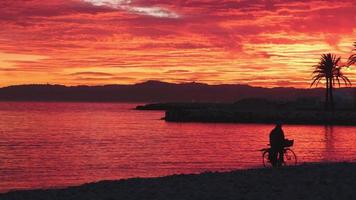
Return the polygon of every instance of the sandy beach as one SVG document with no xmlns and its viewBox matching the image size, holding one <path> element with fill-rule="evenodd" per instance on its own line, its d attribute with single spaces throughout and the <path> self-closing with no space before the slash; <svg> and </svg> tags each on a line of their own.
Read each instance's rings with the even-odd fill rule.
<svg viewBox="0 0 356 200">
<path fill-rule="evenodd" d="M 0 200 L 100 200 L 114 200 L 119 199 L 134 200 L 195 200 L 199 199 L 203 200 L 212 199 L 277 199 L 341 199 L 350 200 L 356 198 L 356 163 L 325 163 L 321 164 L 305 164 L 295 167 L 291 167 L 275 169 L 258 169 L 240 170 L 222 173 L 210 172 L 194 175 L 176 175 L 158 178 L 142 178 L 114 181 L 105 181 L 87 184 L 81 186 L 62 189 L 39 190 L 29 191 L 15 191 L 0 195 Z"/>
</svg>

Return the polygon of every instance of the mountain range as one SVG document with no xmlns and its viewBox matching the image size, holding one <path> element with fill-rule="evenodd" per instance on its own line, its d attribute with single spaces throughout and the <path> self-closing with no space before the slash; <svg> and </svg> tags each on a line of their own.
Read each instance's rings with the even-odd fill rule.
<svg viewBox="0 0 356 200">
<path fill-rule="evenodd" d="M 11 86 L 0 88 L 0 101 L 65 101 L 104 102 L 233 102 L 247 98 L 261 98 L 273 100 L 291 100 L 311 98 L 322 100 L 325 92 L 323 88 L 306 89 L 288 88 L 269 88 L 255 87 L 247 85 L 231 84 L 211 85 L 200 83 L 183 83 L 179 84 L 156 81 L 149 81 L 131 85 L 115 85 L 93 86 L 74 86 L 52 85 L 25 85 Z M 335 99 L 345 100 L 354 102 L 356 98 L 356 88 L 341 88 L 335 90 Z"/>
</svg>

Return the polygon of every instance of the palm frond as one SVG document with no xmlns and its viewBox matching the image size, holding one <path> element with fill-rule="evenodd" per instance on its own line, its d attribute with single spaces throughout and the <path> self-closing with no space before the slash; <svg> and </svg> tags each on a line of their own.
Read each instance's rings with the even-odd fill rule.
<svg viewBox="0 0 356 200">
<path fill-rule="evenodd" d="M 324 77 L 325 76 L 319 76 L 321 75 L 317 76 L 319 75 L 313 77 L 313 82 L 312 82 L 310 87 L 312 87 L 315 83 L 316 87 L 317 87 L 319 83 Z"/>
<path fill-rule="evenodd" d="M 347 66 L 350 66 L 356 63 L 356 54 L 354 54 L 350 56 L 348 60 Z"/>
<path fill-rule="evenodd" d="M 311 87 L 315 85 L 316 87 L 323 78 L 328 79 L 331 81 L 330 85 L 334 85 L 338 84 L 339 86 L 341 86 L 340 80 L 341 78 L 344 82 L 346 86 L 347 85 L 351 84 L 350 80 L 345 76 L 342 74 L 341 70 L 343 66 L 339 66 L 340 60 L 341 62 L 341 57 L 339 57 L 333 54 L 329 53 L 325 54 L 322 54 L 318 64 L 314 65 L 313 64 L 314 70 L 312 73 L 313 76 L 312 79 Z M 356 61 L 356 55 L 355 55 L 350 58 L 351 62 L 355 63 Z"/>
<path fill-rule="evenodd" d="M 343 80 L 346 86 L 347 85 L 352 85 L 351 81 L 345 76 L 343 75 L 341 75 L 340 78 L 343 79 Z"/>
<path fill-rule="evenodd" d="M 339 88 L 341 85 L 339 78 L 340 77 L 335 76 L 337 77 L 332 78 L 334 79 L 333 83 L 334 87 L 337 81 Z M 336 82 L 335 83 L 335 81 L 336 81 Z"/>
<path fill-rule="evenodd" d="M 350 57 L 348 59 L 348 63 L 347 61 L 346 67 L 348 67 L 356 63 L 356 54 L 354 54 L 350 55 Z M 351 51 L 356 51 L 356 42 L 354 42 L 353 47 L 354 45 L 354 49 Z"/>
<path fill-rule="evenodd" d="M 321 74 L 316 74 L 318 75 L 314 75 L 312 78 L 312 80 L 325 77 L 325 76 Z"/>
</svg>

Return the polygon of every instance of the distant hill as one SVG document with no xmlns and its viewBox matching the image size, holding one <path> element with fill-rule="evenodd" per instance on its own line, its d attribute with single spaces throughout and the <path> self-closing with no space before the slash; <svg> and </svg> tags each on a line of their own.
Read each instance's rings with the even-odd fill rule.
<svg viewBox="0 0 356 200">
<path fill-rule="evenodd" d="M 0 101 L 74 101 L 97 102 L 233 102 L 247 98 L 261 98 L 273 100 L 285 100 L 308 99 L 313 98 L 322 99 L 324 95 L 324 89 L 306 89 L 284 88 L 271 88 L 254 87 L 246 85 L 231 84 L 215 85 L 211 85 L 199 83 L 187 83 L 177 84 L 155 81 L 147 81 L 147 82 L 131 85 L 116 85 L 94 86 L 73 86 L 69 87 L 60 85 L 23 85 L 0 88 Z M 354 102 L 356 92 L 356 88 L 343 88 L 335 90 L 335 98 Z"/>
</svg>

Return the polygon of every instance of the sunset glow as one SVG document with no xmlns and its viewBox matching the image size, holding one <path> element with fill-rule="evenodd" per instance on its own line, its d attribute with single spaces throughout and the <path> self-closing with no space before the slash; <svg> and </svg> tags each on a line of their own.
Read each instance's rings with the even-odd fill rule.
<svg viewBox="0 0 356 200">
<path fill-rule="evenodd" d="M 1 0 L 0 5 L 0 86 L 39 83 L 74 85 L 130 84 L 151 80 L 157 80 L 177 83 L 194 81 L 212 84 L 247 84 L 255 86 L 276 87 L 276 86 L 309 88 L 313 64 L 317 64 L 322 53 L 334 53 L 342 57 L 344 63 L 352 52 L 353 44 L 356 40 L 356 4 L 353 0 L 339 1 L 309 1 L 293 0 L 289 1 L 245 0 L 234 1 L 228 0 L 165 1 L 161 0 L 51 0 L 47 1 L 37 0 L 26 1 L 22 0 Z M 343 71 L 352 82 L 356 81 L 355 67 Z"/>
</svg>

